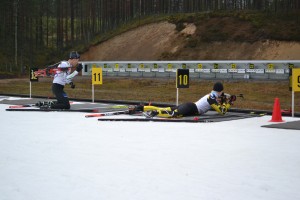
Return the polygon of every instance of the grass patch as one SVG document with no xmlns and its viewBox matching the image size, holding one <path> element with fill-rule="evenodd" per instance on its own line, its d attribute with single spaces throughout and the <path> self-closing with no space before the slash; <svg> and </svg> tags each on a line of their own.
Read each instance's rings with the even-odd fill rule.
<svg viewBox="0 0 300 200">
<path fill-rule="evenodd" d="M 104 77 L 104 84 L 95 86 L 95 100 L 123 100 L 130 101 L 153 102 L 176 103 L 176 96 L 175 79 L 171 78 L 170 79 L 130 78 L 122 78 Z M 291 93 L 288 88 L 288 81 L 261 81 L 229 80 L 227 81 L 223 81 L 225 88 L 225 92 L 232 94 L 238 94 L 243 93 L 245 97 L 244 99 L 238 98 L 233 107 L 245 109 L 251 109 L 272 110 L 273 108 L 274 100 L 277 96 L 280 99 L 281 109 L 291 109 Z M 179 102 L 196 101 L 203 96 L 211 91 L 214 81 L 210 80 L 196 80 L 190 79 L 190 89 L 179 89 Z M 75 79 L 76 89 L 71 89 L 68 85 L 64 88 L 70 98 L 77 98 L 92 99 L 92 94 L 91 90 L 92 88 L 90 77 L 76 77 Z M 0 80 L 0 94 L 18 94 L 29 95 L 29 83 L 28 79 L 11 79 L 7 80 Z M 32 95 L 39 95 L 49 97 L 53 97 L 51 90 L 51 79 L 47 78 L 43 78 L 38 82 L 32 84 Z M 295 108 L 296 112 L 300 112 L 300 94 L 296 92 L 295 97 Z"/>
</svg>

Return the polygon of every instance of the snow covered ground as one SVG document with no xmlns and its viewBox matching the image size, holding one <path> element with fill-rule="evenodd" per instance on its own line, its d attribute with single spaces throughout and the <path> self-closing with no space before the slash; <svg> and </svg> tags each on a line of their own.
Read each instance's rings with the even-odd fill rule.
<svg viewBox="0 0 300 200">
<path fill-rule="evenodd" d="M 271 116 L 213 123 L 171 123 L 149 122 L 98 122 L 96 118 L 85 118 L 83 113 L 43 112 L 9 112 L 4 110 L 9 106 L 0 104 L 0 200 L 64 200 L 68 199 L 77 200 L 85 199 L 92 200 L 117 200 L 121 199 L 140 200 L 291 200 L 300 199 L 300 131 L 295 130 L 273 129 L 260 127 L 270 123 Z M 299 120 L 299 118 L 283 117 L 287 121 Z"/>
</svg>

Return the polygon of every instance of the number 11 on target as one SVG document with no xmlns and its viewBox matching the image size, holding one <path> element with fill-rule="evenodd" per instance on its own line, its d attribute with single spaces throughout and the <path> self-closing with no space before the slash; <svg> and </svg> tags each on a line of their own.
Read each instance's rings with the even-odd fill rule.
<svg viewBox="0 0 300 200">
<path fill-rule="evenodd" d="M 92 68 L 92 102 L 94 102 L 94 95 L 95 97 L 94 93 L 95 95 L 94 89 L 94 85 L 101 85 L 103 84 L 102 73 L 102 68 Z"/>
<path fill-rule="evenodd" d="M 103 81 L 102 80 L 102 68 L 92 68 L 92 84 L 95 85 L 102 85 Z"/>
</svg>

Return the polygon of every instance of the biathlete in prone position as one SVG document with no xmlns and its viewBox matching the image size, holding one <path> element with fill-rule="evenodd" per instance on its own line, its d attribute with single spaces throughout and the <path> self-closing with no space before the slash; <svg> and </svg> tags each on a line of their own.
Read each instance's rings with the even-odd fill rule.
<svg viewBox="0 0 300 200">
<path fill-rule="evenodd" d="M 201 98 L 195 103 L 191 102 L 184 103 L 177 106 L 164 108 L 153 106 L 148 106 L 138 105 L 134 107 L 129 110 L 130 113 L 134 113 L 136 111 L 143 111 L 145 116 L 150 118 L 155 116 L 162 117 L 179 117 L 190 116 L 201 115 L 205 113 L 212 108 L 220 114 L 223 115 L 226 113 L 236 99 L 236 95 L 229 95 L 223 93 L 224 87 L 221 82 L 216 82 L 213 87 L 213 89 L 210 93 L 206 95 Z"/>
</svg>

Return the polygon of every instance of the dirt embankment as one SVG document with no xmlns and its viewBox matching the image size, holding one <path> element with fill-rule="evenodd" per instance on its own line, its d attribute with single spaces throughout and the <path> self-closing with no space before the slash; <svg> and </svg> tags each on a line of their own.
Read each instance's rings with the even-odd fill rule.
<svg viewBox="0 0 300 200">
<path fill-rule="evenodd" d="M 164 22 L 162 23 L 152 24 L 143 26 L 127 32 L 115 37 L 96 46 L 91 47 L 88 51 L 82 55 L 82 60 L 156 60 L 160 56 L 162 52 L 167 51 L 172 48 L 174 42 L 178 35 L 175 30 L 175 26 L 176 25 Z"/>
<path fill-rule="evenodd" d="M 226 35 L 230 35 L 230 38 L 239 38 L 239 41 L 232 39 L 220 42 L 210 42 L 197 44 L 196 47 L 189 47 L 189 42 L 194 38 L 201 37 L 205 37 L 205 33 L 211 30 L 216 23 L 212 21 L 205 24 L 198 25 L 197 27 L 193 24 L 186 24 L 186 27 L 180 32 L 176 31 L 175 25 L 167 22 L 163 22 L 146 25 L 129 31 L 113 38 L 98 45 L 89 48 L 89 50 L 82 55 L 82 60 L 96 61 L 121 60 L 194 60 L 261 60 L 300 60 L 300 42 L 295 42 L 273 41 L 271 40 L 255 38 L 258 33 L 253 33 L 249 24 L 235 21 L 230 21 L 226 23 L 221 22 L 217 24 L 218 28 L 222 26 L 223 31 L 227 31 Z"/>
</svg>

